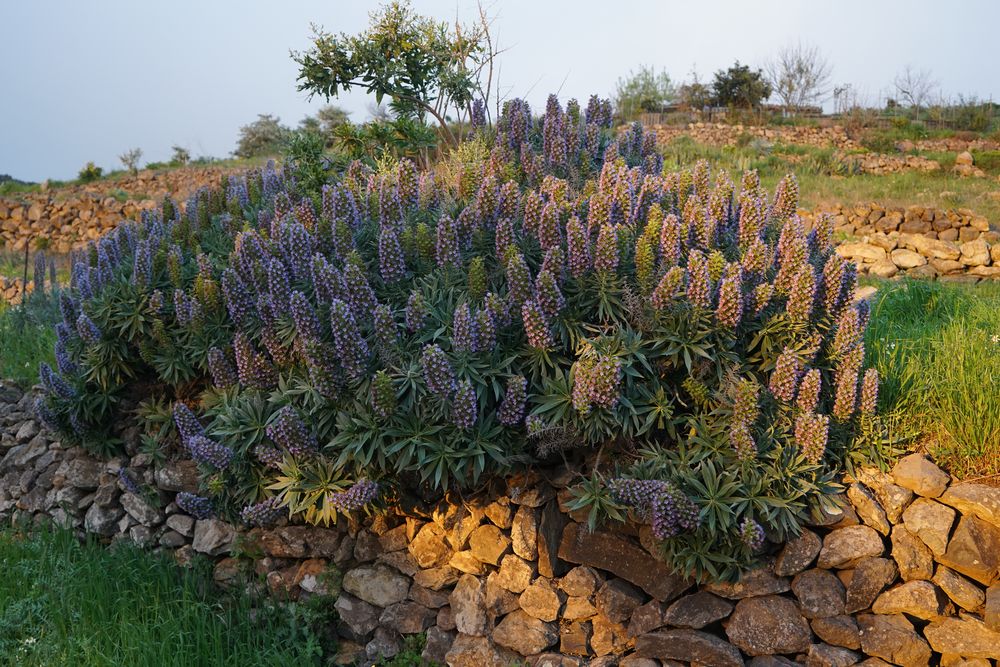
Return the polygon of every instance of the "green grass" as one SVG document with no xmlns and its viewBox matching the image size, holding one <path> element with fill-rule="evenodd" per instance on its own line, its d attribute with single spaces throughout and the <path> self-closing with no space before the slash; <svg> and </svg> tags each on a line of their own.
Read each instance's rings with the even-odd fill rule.
<svg viewBox="0 0 1000 667">
<path fill-rule="evenodd" d="M 304 606 L 257 605 L 247 595 L 223 595 L 215 588 L 208 568 L 180 569 L 170 558 L 123 545 L 107 548 L 91 540 L 82 544 L 68 532 L 41 530 L 28 534 L 7 529 L 0 534 L 0 665 L 26 667 L 68 665 L 93 667 L 125 665 L 159 667 L 227 666 L 296 666 L 329 664 L 320 654 L 331 655 L 332 644 L 324 643 L 313 629 L 321 627 L 318 614 L 302 612 Z M 333 601 L 315 597 L 330 608 Z"/>
<path fill-rule="evenodd" d="M 925 434 L 927 447 L 937 459 L 959 477 L 982 476 L 1000 478 L 1000 393 L 996 384 L 1000 375 L 1000 283 L 965 285 L 921 281 L 883 282 L 874 300 L 867 340 L 869 361 L 879 370 L 883 380 L 880 401 L 882 410 L 903 412 L 908 420 Z"/>
<path fill-rule="evenodd" d="M 20 306 L 10 306 L 0 299 L 0 373 L 0 379 L 13 380 L 23 387 L 29 387 L 37 381 L 39 363 L 45 361 L 54 366 L 53 348 L 55 341 L 54 325 L 60 318 L 55 298 L 50 297 L 29 302 L 27 308 Z"/>
</svg>

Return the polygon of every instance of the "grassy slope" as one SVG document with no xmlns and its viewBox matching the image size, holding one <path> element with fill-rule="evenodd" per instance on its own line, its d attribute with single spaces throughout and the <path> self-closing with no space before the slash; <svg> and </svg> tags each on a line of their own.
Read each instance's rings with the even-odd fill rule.
<svg viewBox="0 0 1000 667">
<path fill-rule="evenodd" d="M 62 665 L 179 667 L 210 666 L 299 666 L 320 664 L 315 636 L 303 630 L 303 618 L 285 610 L 280 615 L 253 608 L 247 597 L 223 598 L 214 590 L 210 575 L 204 570 L 181 570 L 167 557 L 142 552 L 132 546 L 119 546 L 109 549 L 92 541 L 81 545 L 69 532 L 38 532 L 27 535 L 8 530 L 0 534 L 0 640 L 0 665 L 25 667 Z"/>
</svg>

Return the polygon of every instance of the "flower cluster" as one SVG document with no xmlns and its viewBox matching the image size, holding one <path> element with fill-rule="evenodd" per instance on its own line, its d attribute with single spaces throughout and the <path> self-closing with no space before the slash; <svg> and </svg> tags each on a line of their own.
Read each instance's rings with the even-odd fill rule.
<svg viewBox="0 0 1000 667">
<path fill-rule="evenodd" d="M 740 524 L 739 539 L 751 552 L 757 552 L 762 548 L 765 540 L 765 534 L 762 526 L 750 517 L 746 517 Z"/>
<path fill-rule="evenodd" d="M 187 492 L 180 492 L 175 496 L 175 501 L 178 507 L 185 513 L 197 519 L 206 519 L 214 516 L 214 507 L 211 499 Z"/>
<path fill-rule="evenodd" d="M 449 361 L 443 350 L 437 344 L 429 344 L 423 347 L 421 358 L 421 364 L 424 380 L 427 387 L 432 393 L 443 399 L 449 398 L 455 389 L 455 378 Z"/>
<path fill-rule="evenodd" d="M 367 479 L 360 479 L 348 490 L 328 495 L 328 502 L 343 512 L 357 511 L 376 500 L 381 492 L 379 484 Z"/>
<path fill-rule="evenodd" d="M 778 358 L 774 369 L 771 374 L 769 387 L 773 395 L 780 400 L 790 402 L 794 399 L 802 369 L 800 360 L 793 350 L 785 350 Z"/>
<path fill-rule="evenodd" d="M 303 421 L 295 409 L 290 406 L 285 406 L 275 414 L 265 428 L 266 435 L 276 444 L 284 449 L 294 456 L 308 456 L 314 454 L 318 451 L 318 443 L 316 437 Z"/>
<path fill-rule="evenodd" d="M 260 502 L 249 505 L 243 508 L 240 514 L 242 520 L 249 525 L 260 526 L 265 526 L 272 525 L 288 513 L 287 509 L 282 507 L 278 497 L 272 497 Z"/>
<path fill-rule="evenodd" d="M 465 379 L 458 383 L 458 387 L 452 405 L 452 417 L 453 421 L 458 428 L 462 430 L 467 430 L 472 428 L 476 422 L 478 410 L 478 403 L 475 388 L 469 380 Z"/>
<path fill-rule="evenodd" d="M 620 394 L 620 385 L 622 376 L 621 361 L 615 357 L 600 355 L 584 357 L 575 365 L 572 395 L 574 407 L 582 414 L 588 414 L 593 405 L 608 409 L 613 408 L 618 401 Z"/>
<path fill-rule="evenodd" d="M 616 500 L 635 509 L 641 518 L 651 522 L 654 536 L 658 539 L 663 540 L 676 536 L 682 532 L 695 530 L 700 523 L 698 508 L 676 485 L 664 481 L 617 478 L 607 482 L 608 490 Z"/>
<path fill-rule="evenodd" d="M 233 459 L 234 453 L 231 449 L 208 438 L 203 435 L 196 435 L 187 439 L 186 443 L 193 460 L 219 470 L 227 468 Z"/>
<path fill-rule="evenodd" d="M 521 308 L 523 323 L 528 342 L 531 347 L 540 350 L 549 349 L 554 343 L 548 321 L 537 302 L 533 300 L 526 300 Z"/>
<path fill-rule="evenodd" d="M 453 317 L 451 342 L 453 351 L 457 353 L 470 353 L 475 352 L 478 348 L 476 326 L 467 303 L 463 303 L 456 309 Z"/>
<path fill-rule="evenodd" d="M 796 419 L 794 432 L 795 440 L 807 461 L 815 464 L 821 460 L 825 452 L 827 444 L 829 427 L 829 416 L 812 413 L 804 413 Z"/>
</svg>

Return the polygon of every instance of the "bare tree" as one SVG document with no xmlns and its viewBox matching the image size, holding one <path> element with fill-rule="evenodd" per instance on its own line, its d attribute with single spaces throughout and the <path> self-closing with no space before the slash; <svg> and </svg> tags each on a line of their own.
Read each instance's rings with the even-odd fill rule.
<svg viewBox="0 0 1000 667">
<path fill-rule="evenodd" d="M 766 64 L 765 69 L 766 75 L 775 95 L 779 98 L 786 112 L 821 102 L 826 95 L 831 75 L 831 65 L 816 46 L 798 44 L 784 47 L 777 54 L 775 58 Z"/>
<path fill-rule="evenodd" d="M 128 169 L 133 176 L 138 173 L 138 165 L 143 153 L 141 149 L 133 147 L 118 157 L 123 165 Z"/>
<path fill-rule="evenodd" d="M 937 87 L 937 83 L 928 70 L 918 70 L 909 65 L 893 79 L 893 85 L 896 90 L 899 100 L 903 102 L 908 106 L 917 110 L 922 108 Z"/>
</svg>

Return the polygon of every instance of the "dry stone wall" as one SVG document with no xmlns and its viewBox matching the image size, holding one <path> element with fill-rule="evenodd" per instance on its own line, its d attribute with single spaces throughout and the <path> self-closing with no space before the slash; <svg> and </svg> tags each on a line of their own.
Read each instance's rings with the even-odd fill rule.
<svg viewBox="0 0 1000 667">
<path fill-rule="evenodd" d="M 842 512 L 824 516 L 786 545 L 771 544 L 760 565 L 737 582 L 700 585 L 670 571 L 658 558 L 647 526 L 625 525 L 589 532 L 584 518 L 567 509 L 569 472 L 554 470 L 547 478 L 516 477 L 490 495 L 397 510 L 364 522 L 346 521 L 330 528 L 290 525 L 258 530 L 185 515 L 173 501 L 176 492 L 197 490 L 197 472 L 189 462 L 156 462 L 143 453 L 99 462 L 79 449 L 64 447 L 30 417 L 31 395 L 0 385 L 0 517 L 52 521 L 114 541 L 125 540 L 172 552 L 181 564 L 199 556 L 215 560 L 214 578 L 224 586 L 245 585 L 248 571 L 277 595 L 297 598 L 326 594 L 338 612 L 339 664 L 366 663 L 398 653 L 405 635 L 426 633 L 425 659 L 456 667 L 620 665 L 624 667 L 781 665 L 840 666 L 994 665 L 1000 653 L 1000 489 L 954 480 L 919 453 L 904 457 L 889 474 L 869 470 L 846 482 Z M 123 432 L 126 442 L 135 442 L 136 429 Z"/>
<path fill-rule="evenodd" d="M 668 142 L 680 136 L 689 136 L 699 143 L 721 146 L 732 146 L 746 136 L 765 140 L 770 142 L 811 146 L 821 148 L 835 148 L 845 150 L 863 150 L 862 146 L 850 138 L 843 126 L 821 127 L 795 126 L 753 126 L 738 124 L 712 123 L 698 122 L 680 126 L 662 125 L 654 126 L 659 141 Z"/>
<path fill-rule="evenodd" d="M 29 193 L 15 197 L 0 198 L 0 246 L 17 251 L 23 250 L 25 244 L 37 239 L 46 239 L 53 250 L 61 254 L 82 246 L 118 225 L 124 219 L 137 219 L 140 210 L 156 207 L 168 193 L 181 202 L 201 187 L 217 185 L 223 177 L 240 170 L 209 167 L 140 172 L 135 176 L 127 176 L 86 185 L 79 185 L 41 193 Z M 113 195 L 123 193 L 130 197 L 123 201 Z"/>
<path fill-rule="evenodd" d="M 1000 232 L 992 229 L 987 219 L 967 209 L 942 209 L 921 206 L 897 207 L 884 207 L 876 203 L 852 206 L 836 206 L 823 211 L 799 212 L 810 225 L 819 214 L 834 215 L 834 232 L 842 237 L 837 247 L 839 255 L 854 261 L 862 272 L 885 278 L 903 275 L 914 277 L 975 282 L 979 280 L 1000 278 Z"/>
</svg>

